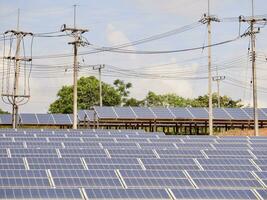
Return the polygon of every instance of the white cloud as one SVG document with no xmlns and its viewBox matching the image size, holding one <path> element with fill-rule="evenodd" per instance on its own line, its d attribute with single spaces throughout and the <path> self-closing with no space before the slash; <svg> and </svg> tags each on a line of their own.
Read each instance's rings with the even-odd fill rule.
<svg viewBox="0 0 267 200">
<path fill-rule="evenodd" d="M 124 32 L 118 29 L 112 24 L 111 23 L 107 25 L 106 31 L 107 39 L 110 44 L 110 45 L 114 46 L 122 44 L 130 44 L 131 42 L 128 38 Z M 133 54 L 128 54 L 129 58 L 134 59 L 137 57 Z M 134 50 L 136 49 L 132 46 L 128 46 L 130 47 L 126 47 L 125 49 Z"/>
<path fill-rule="evenodd" d="M 179 73 L 183 73 L 184 69 L 183 69 L 178 65 L 176 59 L 171 57 L 170 61 L 175 64 L 169 66 L 164 69 L 164 68 L 159 69 L 151 68 L 150 68 L 144 72 L 149 74 L 149 73 L 160 76 L 163 73 L 167 71 L 168 75 L 166 76 L 171 76 L 176 73 L 177 75 L 177 80 L 170 78 L 168 81 L 168 78 L 160 79 L 141 79 L 137 81 L 134 83 L 134 87 L 132 90 L 132 95 L 139 99 L 144 97 L 147 93 L 148 91 L 152 91 L 161 94 L 174 93 L 181 96 L 186 97 L 191 97 L 194 95 L 193 84 L 192 80 L 179 80 Z M 188 66 L 193 74 L 196 74 L 198 68 L 198 64 L 193 64 L 190 66 Z"/>
</svg>

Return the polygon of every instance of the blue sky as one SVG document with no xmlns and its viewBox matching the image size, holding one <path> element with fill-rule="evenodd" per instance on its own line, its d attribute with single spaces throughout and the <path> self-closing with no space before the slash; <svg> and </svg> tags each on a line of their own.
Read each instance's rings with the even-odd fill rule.
<svg viewBox="0 0 267 200">
<path fill-rule="evenodd" d="M 59 31 L 62 24 L 73 25 L 73 5 L 77 3 L 77 26 L 91 30 L 84 35 L 93 46 L 110 46 L 123 43 L 127 43 L 197 22 L 207 10 L 207 0 L 120 0 L 64 1 L 56 0 L 36 1 L 32 0 L 24 1 L 8 1 L 2 0 L 0 4 L 1 33 L 5 31 L 16 27 L 16 12 L 19 7 L 21 12 L 20 26 L 21 30 L 36 33 Z M 159 93 L 174 93 L 187 97 L 193 97 L 207 93 L 207 80 L 181 80 L 182 74 L 193 77 L 200 76 L 207 76 L 207 51 L 198 50 L 187 52 L 170 54 L 148 55 L 138 55 L 120 54 L 105 52 L 88 55 L 79 56 L 80 65 L 90 65 L 104 63 L 108 65 L 103 72 L 103 81 L 110 83 L 117 78 L 134 83 L 131 92 L 132 96 L 140 99 L 144 97 L 149 90 Z M 226 76 L 226 80 L 221 83 L 221 94 L 230 96 L 235 99 L 242 99 L 245 104 L 251 104 L 252 96 L 250 88 L 251 72 L 250 64 L 246 57 L 248 52 L 249 38 L 245 38 L 235 42 L 212 48 L 212 54 L 213 64 L 223 68 L 219 73 Z M 37 69 L 32 75 L 31 82 L 31 99 L 29 103 L 21 107 L 20 112 L 47 112 L 49 106 L 56 98 L 57 91 L 64 85 L 73 83 L 71 71 L 72 57 L 65 58 L 32 60 L 34 64 L 51 65 L 65 65 L 69 67 L 57 69 L 50 73 L 46 69 L 42 71 Z M 132 50 L 168 50 L 188 48 L 202 45 L 207 43 L 207 29 L 204 24 L 195 29 L 156 41 L 128 48 Z M 219 18 L 234 17 L 241 15 L 247 16 L 251 14 L 251 0 L 211 0 L 211 14 L 216 14 Z M 58 38 L 35 38 L 33 48 L 33 56 L 67 53 L 72 53 L 72 47 L 67 44 L 72 38 L 66 37 Z M 258 84 L 261 89 L 258 96 L 260 107 L 267 107 L 266 72 L 266 63 L 263 58 L 267 55 L 266 41 L 267 27 L 263 27 L 257 37 L 257 51 L 260 56 L 258 75 Z M 221 22 L 212 24 L 212 42 L 219 42 L 234 38 L 238 35 L 239 22 Z M 112 76 L 108 64 L 124 70 L 131 70 L 138 68 L 137 73 L 154 74 L 149 78 L 129 78 L 118 73 Z M 255 15 L 262 15 L 267 14 L 267 3 L 263 0 L 255 0 Z M 79 75 L 97 75 L 93 70 L 82 69 Z M 248 88 L 234 86 L 230 80 L 234 78 Z M 173 78 L 157 79 L 152 79 L 155 75 L 164 74 Z M 11 107 L 1 102 L 0 107 L 10 112 Z M 79 48 L 79 52 L 91 50 L 90 48 Z M 3 42 L 0 40 L 0 52 L 3 53 Z M 243 24 L 240 30 L 244 31 L 249 25 Z M 156 66 L 167 63 L 172 65 Z M 217 84 L 213 83 L 214 92 Z"/>
</svg>

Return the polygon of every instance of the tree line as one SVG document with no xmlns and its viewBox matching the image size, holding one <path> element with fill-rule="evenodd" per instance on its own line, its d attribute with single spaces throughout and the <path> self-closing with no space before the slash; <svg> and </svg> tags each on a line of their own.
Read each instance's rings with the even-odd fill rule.
<svg viewBox="0 0 267 200">
<path fill-rule="evenodd" d="M 208 95 L 199 96 L 195 98 L 185 98 L 173 93 L 167 94 L 156 94 L 155 92 L 149 91 L 145 98 L 141 99 L 137 99 L 130 96 L 130 88 L 132 88 L 132 84 L 122 81 L 124 80 L 117 79 L 111 84 L 106 83 L 102 81 L 102 98 L 103 106 L 147 106 L 154 107 L 152 106 L 168 107 L 166 106 L 175 107 L 208 107 Z M 78 81 L 78 109 L 90 109 L 94 106 L 99 105 L 99 81 L 93 76 L 88 77 L 81 77 Z M 72 113 L 73 100 L 73 96 L 72 94 L 73 90 L 73 86 L 64 86 L 57 92 L 57 99 L 50 105 L 49 110 L 50 113 Z M 221 107 L 242 107 L 241 99 L 235 100 L 227 96 L 220 96 L 220 101 Z M 216 107 L 218 106 L 218 101 L 217 94 L 214 92 L 212 96 L 213 100 L 213 106 Z"/>
</svg>

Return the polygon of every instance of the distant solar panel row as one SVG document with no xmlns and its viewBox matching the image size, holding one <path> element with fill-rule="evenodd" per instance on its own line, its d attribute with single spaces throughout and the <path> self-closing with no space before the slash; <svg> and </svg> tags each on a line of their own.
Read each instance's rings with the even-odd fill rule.
<svg viewBox="0 0 267 200">
<path fill-rule="evenodd" d="M 167 120 L 178 119 L 197 119 L 204 120 L 208 119 L 208 112 L 207 108 L 190 108 L 192 107 L 184 108 L 172 107 L 168 108 L 158 107 L 94 107 L 94 111 L 95 111 L 99 119 L 163 119 Z M 253 120 L 253 108 L 213 108 L 213 118 L 220 120 Z M 259 116 L 259 120 L 267 120 L 267 108 L 262 108 L 258 110 Z"/>
<path fill-rule="evenodd" d="M 140 119 L 155 120 L 153 119 L 162 120 L 170 120 L 181 119 L 188 120 L 192 119 L 207 120 L 208 118 L 208 112 L 207 108 L 180 108 L 178 107 L 174 108 L 152 107 L 94 107 L 94 110 L 80 110 L 78 113 L 78 117 L 79 121 L 93 121 L 98 118 L 99 119 Z M 71 125 L 73 120 L 72 114 L 39 114 L 23 113 L 19 115 L 19 123 L 23 125 Z M 253 108 L 213 108 L 213 118 L 216 120 L 243 120 L 245 121 L 253 119 Z M 11 124 L 12 119 L 10 114 L 0 114 L 0 124 L 4 124 L 7 125 Z M 262 108 L 258 110 L 259 120 L 267 120 L 267 108 Z"/>
<path fill-rule="evenodd" d="M 23 114 L 19 114 L 19 124 L 32 125 L 71 125 L 73 117 L 72 114 L 39 114 L 21 113 Z M 12 123 L 12 119 L 10 114 L 0 114 L 0 124 L 8 125 Z"/>
</svg>

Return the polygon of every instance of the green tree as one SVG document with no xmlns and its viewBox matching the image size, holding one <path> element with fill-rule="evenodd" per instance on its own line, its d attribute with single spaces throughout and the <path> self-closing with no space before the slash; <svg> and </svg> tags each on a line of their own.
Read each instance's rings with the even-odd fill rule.
<svg viewBox="0 0 267 200">
<path fill-rule="evenodd" d="M 128 82 L 129 83 L 126 83 L 122 80 L 117 79 L 113 82 L 113 86 L 114 85 L 116 89 L 119 93 L 122 99 L 121 100 L 123 104 L 125 104 L 130 93 L 129 89 L 132 87 L 132 84 Z"/>
<path fill-rule="evenodd" d="M 141 100 L 138 100 L 134 98 L 129 98 L 129 100 L 128 98 L 124 104 L 124 106 L 143 106 L 144 104 L 145 103 Z"/>
<path fill-rule="evenodd" d="M 8 114 L 8 112 L 6 111 L 2 111 L 4 110 L 0 109 L 0 114 Z"/>
<path fill-rule="evenodd" d="M 89 109 L 93 106 L 95 105 L 99 105 L 99 82 L 95 77 L 91 76 L 89 77 L 81 77 L 78 81 L 78 109 Z M 50 103 L 49 112 L 52 113 L 72 113 L 73 109 L 73 86 L 64 86 L 58 91 L 57 95 L 58 99 L 56 100 L 51 104 Z M 106 106 L 116 106 L 121 104 L 121 94 L 112 86 L 108 84 L 104 83 L 102 83 L 102 87 L 103 105 Z"/>
<path fill-rule="evenodd" d="M 220 96 L 220 106 L 223 107 L 236 108 L 244 106 L 241 103 L 241 99 L 235 100 L 225 95 L 224 96 Z M 208 95 L 203 95 L 205 96 L 199 96 L 196 98 L 192 100 L 191 106 L 194 107 L 208 107 L 209 105 L 209 100 Z M 216 93 L 214 93 L 213 92 L 212 97 L 213 106 L 216 107 L 218 106 L 218 97 Z"/>
<path fill-rule="evenodd" d="M 144 102 L 146 102 L 147 106 L 172 106 L 181 107 L 185 107 L 190 105 L 190 100 L 182 97 L 175 94 L 171 94 L 157 95 L 156 93 L 149 91 L 146 97 L 143 101 Z"/>
</svg>

